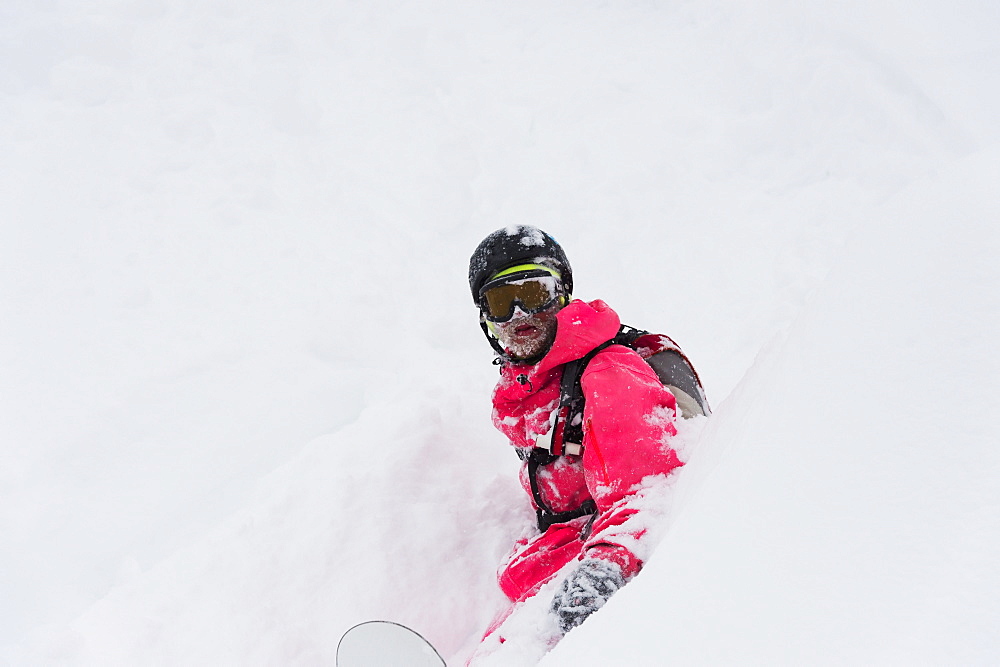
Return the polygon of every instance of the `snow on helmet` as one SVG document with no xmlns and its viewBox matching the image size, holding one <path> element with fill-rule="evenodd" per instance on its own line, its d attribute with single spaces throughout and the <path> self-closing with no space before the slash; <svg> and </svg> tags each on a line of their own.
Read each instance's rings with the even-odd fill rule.
<svg viewBox="0 0 1000 667">
<path fill-rule="evenodd" d="M 469 272 L 469 282 L 473 300 L 479 305 L 479 291 L 485 283 L 505 269 L 522 264 L 536 264 L 549 267 L 558 273 L 566 294 L 572 294 L 573 283 L 571 267 L 564 251 L 552 236 L 537 228 L 529 225 L 513 225 L 495 231 L 485 238 L 476 249 L 470 259 Z"/>
</svg>

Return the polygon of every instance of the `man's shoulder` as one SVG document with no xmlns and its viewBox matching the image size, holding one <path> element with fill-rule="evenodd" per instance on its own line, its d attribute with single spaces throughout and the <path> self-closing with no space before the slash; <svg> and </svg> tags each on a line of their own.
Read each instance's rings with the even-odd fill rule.
<svg viewBox="0 0 1000 667">
<path fill-rule="evenodd" d="M 637 372 L 643 375 L 655 374 L 639 353 L 626 345 L 614 344 L 598 351 L 587 365 L 583 372 L 584 376 L 597 373 L 617 370 L 632 373 Z"/>
</svg>

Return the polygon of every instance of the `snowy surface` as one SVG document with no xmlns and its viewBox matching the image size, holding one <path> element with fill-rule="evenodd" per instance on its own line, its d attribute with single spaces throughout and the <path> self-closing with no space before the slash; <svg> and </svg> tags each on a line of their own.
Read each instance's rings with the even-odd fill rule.
<svg viewBox="0 0 1000 667">
<path fill-rule="evenodd" d="M 331 664 L 340 634 L 355 623 L 380 617 L 412 625 L 459 665 L 503 601 L 494 581 L 494 566 L 532 518 L 515 478 L 517 460 L 490 423 L 489 393 L 497 376 L 464 280 L 468 256 L 486 233 L 514 223 L 535 223 L 558 237 L 573 262 L 577 297 L 606 299 L 626 322 L 671 335 L 696 363 L 715 411 L 676 482 L 670 528 L 640 577 L 544 658 L 544 664 L 994 664 L 1000 661 L 1000 404 L 999 196 L 1000 8 L 993 2 L 507 2 L 7 1 L 0 10 L 0 664 Z M 526 635 L 509 647 L 508 665 L 545 650 Z M 519 623 L 539 625 L 543 614 L 525 609 Z"/>
</svg>

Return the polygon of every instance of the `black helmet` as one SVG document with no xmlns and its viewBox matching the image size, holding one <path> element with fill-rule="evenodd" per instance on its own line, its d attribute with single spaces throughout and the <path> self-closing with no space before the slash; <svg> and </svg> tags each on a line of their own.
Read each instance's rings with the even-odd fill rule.
<svg viewBox="0 0 1000 667">
<path fill-rule="evenodd" d="M 502 270 L 521 264 L 539 264 L 553 269 L 558 272 L 566 295 L 572 294 L 573 283 L 571 267 L 563 249 L 550 235 L 535 227 L 527 225 L 512 225 L 493 232 L 482 241 L 471 256 L 469 268 L 469 283 L 474 301 L 479 304 L 479 291 L 485 283 Z"/>
</svg>

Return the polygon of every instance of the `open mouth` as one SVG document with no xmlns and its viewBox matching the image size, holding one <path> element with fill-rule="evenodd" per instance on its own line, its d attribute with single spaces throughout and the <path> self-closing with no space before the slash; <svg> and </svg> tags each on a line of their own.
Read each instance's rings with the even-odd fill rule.
<svg viewBox="0 0 1000 667">
<path fill-rule="evenodd" d="M 516 327 L 514 331 L 515 335 L 523 337 L 531 336 L 538 332 L 538 327 L 530 324 L 523 324 L 517 327 Z"/>
</svg>

